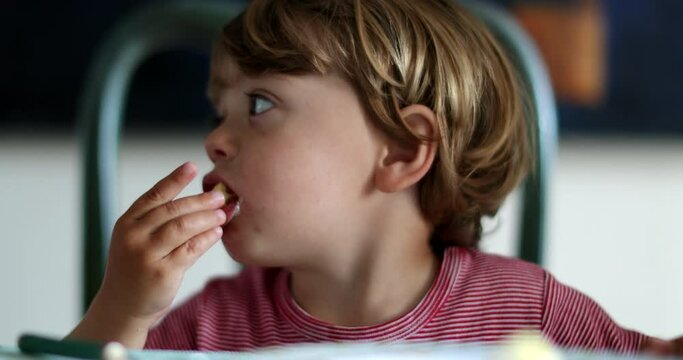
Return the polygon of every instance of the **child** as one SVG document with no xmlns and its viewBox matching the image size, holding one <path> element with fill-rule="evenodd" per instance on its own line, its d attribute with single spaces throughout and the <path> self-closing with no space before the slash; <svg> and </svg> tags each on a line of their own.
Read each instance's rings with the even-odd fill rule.
<svg viewBox="0 0 683 360">
<path fill-rule="evenodd" d="M 227 24 L 213 54 L 209 93 L 219 120 L 204 144 L 215 169 L 204 177 L 204 194 L 174 199 L 197 173 L 193 164 L 184 164 L 137 200 L 115 225 L 105 279 L 89 310 L 69 337 L 86 340 L 116 340 L 131 348 L 242 350 L 292 343 L 332 341 L 416 341 L 497 342 L 520 330 L 538 330 L 557 346 L 625 352 L 650 351 L 671 352 L 676 345 L 618 327 L 591 299 L 560 283 L 542 269 L 521 261 L 476 252 L 481 232 L 480 217 L 493 215 L 526 173 L 532 158 L 519 87 L 508 59 L 484 27 L 449 0 L 252 0 L 244 13 Z M 169 313 L 169 309 L 186 269 L 220 238 L 231 256 L 247 266 L 238 276 L 210 281 L 203 291 Z M 228 189 L 229 197 L 211 190 L 220 183 Z"/>
</svg>

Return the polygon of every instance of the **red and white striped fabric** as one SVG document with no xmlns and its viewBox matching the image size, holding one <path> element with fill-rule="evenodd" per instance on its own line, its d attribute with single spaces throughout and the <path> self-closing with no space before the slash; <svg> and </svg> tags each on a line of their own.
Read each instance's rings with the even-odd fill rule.
<svg viewBox="0 0 683 360">
<path fill-rule="evenodd" d="M 292 299 L 287 285 L 288 273 L 281 269 L 247 268 L 236 277 L 216 279 L 208 283 L 202 292 L 171 312 L 148 336 L 146 348 L 159 349 L 217 351 L 238 351 L 292 343 L 340 341 L 437 341 L 495 343 L 522 329 L 541 331 L 552 343 L 565 348 L 604 350 L 630 353 L 638 350 L 646 337 L 642 334 L 624 329 L 615 324 L 597 304 L 585 295 L 560 283 L 538 266 L 518 260 L 460 248 L 450 248 L 445 251 L 441 269 L 434 283 L 422 301 L 408 313 L 388 323 L 364 327 L 342 327 L 322 322 L 305 313 Z"/>
</svg>

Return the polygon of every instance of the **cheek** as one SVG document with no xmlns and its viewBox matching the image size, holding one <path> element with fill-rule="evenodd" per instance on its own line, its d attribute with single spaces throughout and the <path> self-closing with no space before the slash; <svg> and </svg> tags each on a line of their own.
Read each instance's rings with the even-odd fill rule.
<svg viewBox="0 0 683 360">
<path fill-rule="evenodd" d="M 333 216 L 339 212 L 347 211 L 355 194 L 362 190 L 367 180 L 363 173 L 362 157 L 347 145 L 320 141 L 300 142 L 286 146 L 278 146 L 274 144 L 247 161 L 249 169 L 245 169 L 251 198 L 250 205 L 261 213 L 291 221 L 300 217 L 302 222 L 311 217 L 323 217 L 327 214 Z"/>
</svg>

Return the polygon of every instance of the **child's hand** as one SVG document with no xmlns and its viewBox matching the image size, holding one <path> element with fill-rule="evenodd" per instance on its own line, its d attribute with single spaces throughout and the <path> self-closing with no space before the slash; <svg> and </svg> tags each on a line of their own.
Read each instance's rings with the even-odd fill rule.
<svg viewBox="0 0 683 360">
<path fill-rule="evenodd" d="M 141 318 L 148 318 L 155 321 L 169 309 L 183 278 L 185 271 L 222 236 L 221 226 L 226 220 L 225 214 L 220 208 L 226 199 L 220 194 L 211 192 L 173 200 L 190 182 L 196 175 L 196 168 L 192 163 L 185 163 L 159 182 L 143 195 L 123 214 L 114 227 L 106 273 L 99 296 L 115 299 L 111 306 L 115 306 L 118 314 Z"/>
<path fill-rule="evenodd" d="M 87 322 L 103 326 L 105 322 L 109 327 L 100 337 L 115 338 L 99 340 L 126 340 L 128 336 L 117 339 L 119 333 L 127 334 L 131 328 L 144 333 L 143 339 L 136 338 L 129 346 L 142 347 L 148 329 L 169 310 L 186 270 L 222 236 L 222 225 L 226 220 L 225 213 L 220 209 L 226 201 L 221 193 L 212 192 L 173 200 L 196 175 L 196 167 L 190 163 L 185 163 L 155 185 L 143 195 L 118 219 L 113 231 L 107 267 L 102 285 L 82 323 Z M 88 322 L 88 317 L 94 318 Z"/>
</svg>

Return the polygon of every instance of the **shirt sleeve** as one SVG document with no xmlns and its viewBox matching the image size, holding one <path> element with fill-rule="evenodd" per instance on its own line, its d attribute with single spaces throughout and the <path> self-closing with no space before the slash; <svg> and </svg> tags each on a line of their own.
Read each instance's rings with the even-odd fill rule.
<svg viewBox="0 0 683 360">
<path fill-rule="evenodd" d="M 197 350 L 197 318 L 201 308 L 203 295 L 201 293 L 194 296 L 179 306 L 170 311 L 155 327 L 150 330 L 144 349 L 169 350 Z"/>
<path fill-rule="evenodd" d="M 556 346 L 572 349 L 581 349 L 595 351 L 608 351 L 624 353 L 635 353 L 639 350 L 646 336 L 635 331 L 625 329 L 616 324 L 597 303 L 584 294 L 559 282 L 551 274 L 546 274 L 544 304 L 544 310 L 542 322 L 542 333 Z"/>
</svg>

